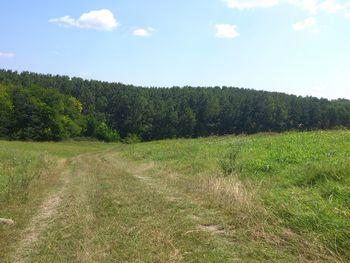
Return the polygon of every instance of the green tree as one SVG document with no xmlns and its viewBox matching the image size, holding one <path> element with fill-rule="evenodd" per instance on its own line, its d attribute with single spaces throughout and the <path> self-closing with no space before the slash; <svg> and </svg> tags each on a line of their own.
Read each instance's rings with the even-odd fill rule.
<svg viewBox="0 0 350 263">
<path fill-rule="evenodd" d="M 9 92 L 9 88 L 3 85 L 0 85 L 0 137 L 8 137 L 9 133 L 9 128 L 11 125 L 12 119 L 12 115 L 13 107 L 11 99 Z"/>
<path fill-rule="evenodd" d="M 97 126 L 95 135 L 97 139 L 107 142 L 116 142 L 120 140 L 120 137 L 118 132 L 108 127 L 106 123 L 104 122 L 102 122 Z"/>
</svg>

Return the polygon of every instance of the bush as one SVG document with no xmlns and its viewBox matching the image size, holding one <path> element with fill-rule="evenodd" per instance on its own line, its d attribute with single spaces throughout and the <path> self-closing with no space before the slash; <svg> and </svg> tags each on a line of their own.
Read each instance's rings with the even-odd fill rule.
<svg viewBox="0 0 350 263">
<path fill-rule="evenodd" d="M 95 134 L 97 139 L 102 141 L 109 142 L 116 142 L 120 140 L 120 136 L 118 132 L 117 131 L 110 128 L 109 128 L 105 122 L 101 122 L 96 129 L 96 134 Z"/>
<path fill-rule="evenodd" d="M 141 142 L 141 138 L 136 134 L 128 134 L 126 138 L 124 138 L 123 142 L 127 144 L 132 144 L 139 143 Z"/>
</svg>

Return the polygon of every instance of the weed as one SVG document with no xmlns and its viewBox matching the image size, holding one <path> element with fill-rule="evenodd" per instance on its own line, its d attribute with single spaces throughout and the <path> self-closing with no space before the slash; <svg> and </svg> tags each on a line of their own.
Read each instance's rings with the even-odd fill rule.
<svg viewBox="0 0 350 263">
<path fill-rule="evenodd" d="M 242 147 L 242 143 L 235 143 L 230 146 L 228 151 L 223 159 L 220 160 L 220 165 L 223 175 L 226 176 L 230 175 L 236 172 L 237 172 L 237 159 Z"/>
</svg>

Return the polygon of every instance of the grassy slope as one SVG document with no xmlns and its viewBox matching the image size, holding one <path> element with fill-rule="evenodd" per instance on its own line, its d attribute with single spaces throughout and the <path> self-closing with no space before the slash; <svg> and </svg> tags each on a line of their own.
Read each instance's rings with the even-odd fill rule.
<svg viewBox="0 0 350 263">
<path fill-rule="evenodd" d="M 256 228 L 263 228 L 265 233 L 252 233 L 257 238 L 265 237 L 267 242 L 284 245 L 288 244 L 300 253 L 306 253 L 308 257 L 317 258 L 317 254 L 331 254 L 335 257 L 350 259 L 350 185 L 350 133 L 346 131 L 329 131 L 325 132 L 291 133 L 276 135 L 268 135 L 264 134 L 246 137 L 217 137 L 193 140 L 169 140 L 135 145 L 131 148 L 126 148 L 124 153 L 127 157 L 137 160 L 151 160 L 156 161 L 181 174 L 183 179 L 186 191 L 193 193 L 199 192 L 199 196 L 206 197 L 211 203 L 235 217 L 244 218 L 244 214 L 250 214 L 251 224 Z M 239 202 L 243 197 L 231 192 L 227 187 L 235 178 L 244 184 L 244 189 L 254 196 L 250 197 L 252 205 L 246 200 L 242 203 L 243 208 L 237 208 Z M 225 170 L 233 171 L 232 175 L 225 177 Z M 235 200 L 233 205 L 227 199 Z M 230 188 L 237 188 L 237 183 Z M 253 211 L 248 211 L 251 205 Z"/>
<path fill-rule="evenodd" d="M 326 132 L 292 133 L 277 135 L 233 136 L 183 140 L 170 140 L 130 145 L 110 145 L 94 143 L 36 143 L 0 142 L 0 203 L 0 217 L 10 217 L 16 220 L 15 227 L 0 226 L 0 256 L 9 262 L 13 261 L 13 255 L 26 255 L 27 262 L 116 262 L 206 262 L 253 261 L 288 262 L 302 261 L 335 262 L 349 260 L 350 235 L 349 182 L 350 134 L 347 130 Z M 34 222 L 37 240 L 29 245 L 23 241 L 23 229 L 28 228 L 28 221 Z M 43 208 L 43 203 L 52 204 L 42 216 L 36 216 Z M 28 187 L 17 178 L 33 178 Z M 8 188 L 9 177 L 15 177 L 10 192 Z M 56 195 L 60 201 L 51 202 Z"/>
</svg>

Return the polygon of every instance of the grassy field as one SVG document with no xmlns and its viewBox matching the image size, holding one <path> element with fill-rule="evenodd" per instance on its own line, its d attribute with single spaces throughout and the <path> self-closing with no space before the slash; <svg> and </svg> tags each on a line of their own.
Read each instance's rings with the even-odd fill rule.
<svg viewBox="0 0 350 263">
<path fill-rule="evenodd" d="M 269 243 L 288 247 L 315 260 L 320 260 L 323 255 L 330 254 L 335 257 L 350 259 L 350 133 L 346 130 L 321 132 L 274 134 L 261 134 L 253 136 L 218 137 L 190 140 L 173 140 L 134 145 L 130 148 L 125 148 L 124 155 L 138 161 L 151 160 L 164 165 L 171 173 L 175 171 L 181 179 L 177 179 L 177 183 L 183 185 L 182 189 L 208 201 L 208 206 L 215 206 L 238 220 L 234 224 L 236 228 L 243 221 L 243 228 L 250 224 L 250 238 L 264 240 Z M 264 250 L 272 254 L 277 252 Z"/>
<path fill-rule="evenodd" d="M 0 142 L 0 217 L 11 218 L 17 223 L 13 226 L 0 225 L 0 257 L 5 262 L 238 262 L 349 262 L 350 255 L 350 131 L 327 131 L 321 132 L 275 134 L 260 134 L 252 136 L 231 136 L 196 139 L 178 139 L 128 145 L 82 142 L 46 143 Z"/>
</svg>

